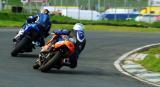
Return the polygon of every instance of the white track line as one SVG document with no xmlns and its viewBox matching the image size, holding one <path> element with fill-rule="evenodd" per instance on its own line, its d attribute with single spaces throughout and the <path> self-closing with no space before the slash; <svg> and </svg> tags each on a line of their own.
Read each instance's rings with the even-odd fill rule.
<svg viewBox="0 0 160 87">
<path fill-rule="evenodd" d="M 143 82 L 145 82 L 152 85 L 160 87 L 160 85 L 155 83 L 141 78 L 133 75 L 130 73 L 129 73 L 123 69 L 122 65 L 122 61 L 128 57 L 129 56 L 137 52 L 137 51 L 144 50 L 148 48 L 149 48 L 160 45 L 160 43 L 156 43 L 158 44 L 153 44 L 144 46 L 133 50 L 124 54 L 120 57 L 118 58 L 119 59 L 114 62 L 114 66 L 122 73 L 138 80 L 139 80 Z"/>
</svg>

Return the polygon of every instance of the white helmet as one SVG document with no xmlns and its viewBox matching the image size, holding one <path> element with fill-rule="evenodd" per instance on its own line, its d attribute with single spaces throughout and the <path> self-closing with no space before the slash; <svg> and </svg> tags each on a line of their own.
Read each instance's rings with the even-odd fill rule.
<svg viewBox="0 0 160 87">
<path fill-rule="evenodd" d="M 49 10 L 47 9 L 43 9 L 42 8 L 41 13 L 49 14 Z"/>
<path fill-rule="evenodd" d="M 76 23 L 73 28 L 73 30 L 83 30 L 84 29 L 84 25 L 80 23 Z"/>
</svg>

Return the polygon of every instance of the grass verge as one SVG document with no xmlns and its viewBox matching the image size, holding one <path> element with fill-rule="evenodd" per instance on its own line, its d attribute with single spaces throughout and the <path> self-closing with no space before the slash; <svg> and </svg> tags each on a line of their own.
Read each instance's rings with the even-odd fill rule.
<svg viewBox="0 0 160 87">
<path fill-rule="evenodd" d="M 148 28 L 134 27 L 119 26 L 114 26 L 100 25 L 85 25 L 86 30 L 103 30 L 107 31 L 120 32 L 160 32 L 160 29 L 158 28 Z M 58 29 L 61 28 L 66 29 L 70 29 L 74 26 L 70 24 L 52 24 L 52 28 Z"/>
<path fill-rule="evenodd" d="M 114 26 L 102 25 L 85 25 L 86 30 L 103 30 L 107 31 L 120 32 L 160 32 L 160 29 L 158 28 L 149 28 L 135 27 L 118 26 Z M 0 27 L 20 27 L 22 26 L 24 22 L 16 21 L 1 20 L 0 21 Z M 73 26 L 73 24 L 52 24 L 52 29 L 71 29 Z"/>
<path fill-rule="evenodd" d="M 150 71 L 156 72 L 160 72 L 160 59 L 155 57 L 155 55 L 149 55 L 148 57 L 141 61 L 138 61 L 138 63 L 139 63 L 143 66 L 145 66 L 143 67 Z"/>
<path fill-rule="evenodd" d="M 160 46 L 156 46 L 158 47 L 154 47 L 147 50 L 148 51 L 140 52 L 143 53 L 152 55 L 155 54 L 159 54 L 160 52 Z"/>
<path fill-rule="evenodd" d="M 18 27 L 22 26 L 23 22 L 15 21 L 10 21 L 4 20 L 0 20 L 0 27 Z"/>
<path fill-rule="evenodd" d="M 144 53 L 149 54 L 144 60 L 138 61 L 136 62 L 138 63 L 145 67 L 146 69 L 152 71 L 156 72 L 160 72 L 160 58 L 158 58 L 154 55 L 157 54 L 159 54 L 160 52 L 160 47 L 155 47 L 157 48 L 152 48 L 144 52 L 141 53 Z"/>
</svg>

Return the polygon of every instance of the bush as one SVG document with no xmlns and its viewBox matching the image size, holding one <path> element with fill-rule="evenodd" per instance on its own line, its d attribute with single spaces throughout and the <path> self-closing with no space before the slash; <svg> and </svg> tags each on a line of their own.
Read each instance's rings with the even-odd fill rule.
<svg viewBox="0 0 160 87">
<path fill-rule="evenodd" d="M 18 21 L 25 21 L 26 19 L 29 15 L 30 14 L 17 13 L 0 13 L 0 18 L 1 20 L 5 20 Z"/>
<path fill-rule="evenodd" d="M 151 26 L 151 27 L 160 28 L 160 22 L 154 22 Z"/>
<path fill-rule="evenodd" d="M 145 28 L 149 27 L 160 28 L 160 22 L 151 23 L 137 22 L 133 21 L 135 20 L 116 20 L 118 21 L 110 20 L 103 20 L 97 21 L 83 20 L 79 20 L 73 19 L 69 17 L 63 16 L 51 16 L 51 19 L 52 23 L 59 24 L 74 24 L 78 22 L 82 23 L 86 25 L 105 25 L 118 26 L 122 26 L 137 27 L 147 27 Z M 1 11 L 0 15 L 0 19 L 3 20 L 9 20 L 14 21 L 25 22 L 26 18 L 32 14 L 15 13 L 2 13 Z"/>
</svg>

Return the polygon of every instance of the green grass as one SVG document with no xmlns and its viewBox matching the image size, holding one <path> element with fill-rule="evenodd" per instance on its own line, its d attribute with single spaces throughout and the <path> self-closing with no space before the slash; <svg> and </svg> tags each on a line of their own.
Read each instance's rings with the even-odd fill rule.
<svg viewBox="0 0 160 87">
<path fill-rule="evenodd" d="M 118 26 L 114 26 L 100 25 L 85 25 L 86 30 L 103 30 L 107 31 L 122 32 L 160 32 L 160 29 L 158 28 L 147 28 L 133 27 Z M 21 27 L 24 22 L 14 21 L 0 20 L 0 27 Z M 72 29 L 73 25 L 71 24 L 52 24 L 52 29 Z"/>
<path fill-rule="evenodd" d="M 151 54 L 148 56 L 148 57 L 141 61 L 138 61 L 138 63 L 139 63 L 143 66 L 148 70 L 155 72 L 160 72 L 160 58 L 156 58 L 155 55 Z"/>
<path fill-rule="evenodd" d="M 22 6 L 21 0 L 8 0 L 8 5 L 18 6 Z"/>
<path fill-rule="evenodd" d="M 114 26 L 100 25 L 85 25 L 86 30 L 103 30 L 107 31 L 122 32 L 160 32 L 160 29 L 158 28 L 147 28 L 133 27 L 118 26 Z M 59 28 L 67 29 L 65 28 L 70 29 L 74 26 L 70 24 L 52 24 L 52 28 L 58 29 Z"/>
<path fill-rule="evenodd" d="M 160 46 L 152 48 L 151 48 L 148 50 L 141 53 L 149 54 L 148 55 L 144 60 L 138 61 L 136 62 L 138 63 L 145 67 L 146 69 L 152 71 L 156 72 L 160 72 L 160 58 L 156 58 L 155 54 L 160 54 Z"/>
<path fill-rule="evenodd" d="M 158 28 L 148 28 L 134 27 L 119 26 L 115 26 L 101 25 L 85 25 L 86 30 L 103 30 L 107 31 L 120 32 L 160 32 L 160 29 Z M 0 20 L 0 27 L 21 27 L 22 25 L 25 21 L 23 22 L 18 21 L 14 21 Z M 52 29 L 72 29 L 73 25 L 74 24 L 52 24 Z"/>
<path fill-rule="evenodd" d="M 23 22 L 28 18 L 26 17 L 30 16 L 30 14 L 20 13 L 12 13 L 0 12 L 0 17 L 1 21 L 3 20 L 14 21 L 18 21 Z"/>
<path fill-rule="evenodd" d="M 105 28 L 103 27 L 107 25 L 111 26 L 115 26 L 119 27 L 122 26 L 120 27 L 126 26 L 131 27 L 139 27 L 144 28 L 139 30 L 142 31 L 147 31 L 145 30 L 149 28 L 148 27 L 156 28 L 160 28 L 160 22 L 148 23 L 140 22 L 136 22 L 133 20 L 116 20 L 118 21 L 110 20 L 99 20 L 99 21 L 79 20 L 73 19 L 69 17 L 63 16 L 51 16 L 51 19 L 52 23 L 61 24 L 74 24 L 78 22 L 82 23 L 86 25 L 91 25 L 90 27 L 92 27 L 92 25 L 98 25 L 102 25 L 101 28 Z M 34 14 L 15 13 L 5 12 L 0 12 L 0 19 L 2 20 L 15 21 L 24 22 L 27 18 L 29 16 Z M 151 30 L 146 30 L 149 31 L 153 31 Z M 135 28 L 132 30 L 133 32 Z M 158 30 L 156 29 L 155 29 L 156 31 Z M 122 29 L 117 29 L 120 30 Z"/>
<path fill-rule="evenodd" d="M 23 23 L 24 22 L 13 21 L 1 20 L 0 21 L 0 27 L 20 27 Z"/>
<path fill-rule="evenodd" d="M 141 52 L 143 53 L 152 55 L 155 54 L 160 54 L 160 46 L 156 47 L 155 47 L 148 49 L 147 51 Z"/>
</svg>

